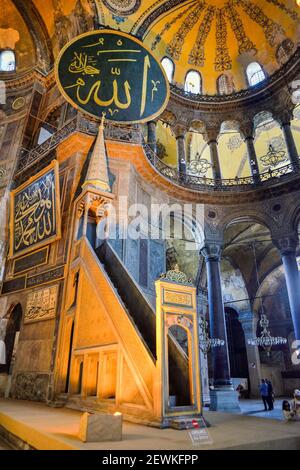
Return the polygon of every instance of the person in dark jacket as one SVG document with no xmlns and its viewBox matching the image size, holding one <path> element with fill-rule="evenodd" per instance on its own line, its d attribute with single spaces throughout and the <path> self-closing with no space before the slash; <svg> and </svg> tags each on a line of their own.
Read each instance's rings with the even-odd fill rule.
<svg viewBox="0 0 300 470">
<path fill-rule="evenodd" d="M 266 379 L 262 379 L 259 388 L 261 397 L 263 401 L 265 411 L 268 411 L 267 405 L 268 403 L 268 386 L 265 380 Z"/>
<path fill-rule="evenodd" d="M 270 411 L 274 409 L 274 393 L 272 384 L 270 380 L 266 379 L 266 383 L 268 387 L 268 406 Z"/>
</svg>

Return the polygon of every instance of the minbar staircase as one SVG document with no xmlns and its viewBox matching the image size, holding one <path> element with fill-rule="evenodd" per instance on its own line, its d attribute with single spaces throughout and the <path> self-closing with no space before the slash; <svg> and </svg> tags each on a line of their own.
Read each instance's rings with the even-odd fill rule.
<svg viewBox="0 0 300 470">
<path fill-rule="evenodd" d="M 141 336 L 149 351 L 152 357 L 156 360 L 156 316 L 154 311 L 137 284 L 132 278 L 116 253 L 108 242 L 104 242 L 96 251 L 98 257 L 113 284 L 125 307 L 128 314 L 132 319 L 136 327 L 137 332 Z M 170 387 L 170 395 L 176 395 L 176 406 L 183 406 L 187 404 L 189 399 L 189 391 L 186 385 L 189 381 L 187 363 L 187 358 L 175 339 L 169 336 L 169 347 Z"/>
<path fill-rule="evenodd" d="M 72 359 L 68 394 L 57 396 L 59 400 L 67 399 L 66 407 L 92 412 L 113 413 L 117 411 L 123 413 L 124 419 L 152 426 L 182 428 L 182 424 L 176 418 L 189 420 L 194 416 L 199 418 L 199 414 L 194 415 L 190 403 L 189 374 L 188 359 L 183 350 L 172 335 L 168 334 L 169 377 L 169 407 L 172 415 L 165 416 L 163 410 L 161 365 L 157 355 L 156 314 L 151 305 L 118 256 L 108 242 L 104 242 L 95 250 L 85 236 L 78 243 L 74 260 L 76 269 L 80 271 L 75 317 L 78 327 L 72 350 Z M 103 376 L 101 371 L 102 357 L 113 349 L 118 354 L 117 365 L 116 393 L 114 399 L 102 397 L 103 385 L 107 382 L 101 382 Z M 88 377 L 91 357 L 96 353 L 100 355 L 98 359 L 100 366 L 99 378 L 100 384 L 96 396 L 88 394 L 89 381 L 84 378 L 82 391 L 78 394 L 76 386 L 78 382 L 78 362 L 85 353 L 83 377 Z M 91 331 L 88 326 L 92 322 L 98 330 Z M 89 334 L 98 339 L 91 343 Z M 100 337 L 110 339 L 101 343 Z M 105 333 L 97 336 L 97 331 Z"/>
</svg>

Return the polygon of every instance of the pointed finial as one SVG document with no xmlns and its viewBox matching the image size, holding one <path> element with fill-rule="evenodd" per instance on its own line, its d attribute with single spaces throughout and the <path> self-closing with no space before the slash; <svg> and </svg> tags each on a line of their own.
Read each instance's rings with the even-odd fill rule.
<svg viewBox="0 0 300 470">
<path fill-rule="evenodd" d="M 93 188 L 99 189 L 102 191 L 110 191 L 107 163 L 106 149 L 105 148 L 104 132 L 105 112 L 102 115 L 101 121 L 91 157 L 85 181 L 82 187 L 85 188 L 90 185 Z"/>
</svg>

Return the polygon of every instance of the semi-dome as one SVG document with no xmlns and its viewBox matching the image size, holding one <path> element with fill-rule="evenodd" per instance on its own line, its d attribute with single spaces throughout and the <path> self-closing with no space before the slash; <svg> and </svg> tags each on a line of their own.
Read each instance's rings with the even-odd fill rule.
<svg viewBox="0 0 300 470">
<path fill-rule="evenodd" d="M 169 1 L 121 2 L 114 0 L 104 0 L 102 4 L 103 23 L 141 37 L 160 60 L 166 57 L 172 60 L 174 66 L 173 81 L 183 87 L 189 70 L 201 73 L 201 93 L 210 94 L 237 91 L 246 88 L 271 75 L 283 65 L 293 53 L 298 45 L 299 31 L 299 8 L 294 0 L 285 1 L 271 0 L 203 0 Z M 119 8 L 119 15 L 113 10 Z M 251 67 L 246 71 L 250 63 Z"/>
</svg>

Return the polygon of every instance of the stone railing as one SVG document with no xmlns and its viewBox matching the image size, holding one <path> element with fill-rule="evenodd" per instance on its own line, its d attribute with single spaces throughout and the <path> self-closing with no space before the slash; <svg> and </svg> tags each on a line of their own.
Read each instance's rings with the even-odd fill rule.
<svg viewBox="0 0 300 470">
<path fill-rule="evenodd" d="M 144 144 L 144 149 L 148 160 L 156 170 L 166 178 L 179 185 L 193 190 L 206 192 L 211 191 L 246 191 L 271 186 L 279 181 L 282 181 L 294 178 L 295 174 L 300 175 L 299 169 L 294 169 L 293 165 L 289 164 L 274 170 L 269 170 L 260 174 L 260 182 L 256 183 L 252 176 L 241 178 L 237 177 L 229 179 L 214 179 L 203 176 L 181 173 L 177 169 L 166 164 L 157 156 L 147 144 Z"/>
<path fill-rule="evenodd" d="M 90 135 L 96 135 L 97 133 L 99 124 L 86 119 L 79 113 L 75 118 L 68 122 L 44 142 L 29 150 L 23 149 L 20 150 L 18 156 L 18 163 L 16 171 L 16 175 L 18 175 L 26 170 L 39 161 L 58 146 L 62 142 L 75 132 L 81 132 Z M 105 138 L 109 140 L 114 140 L 141 144 L 143 141 L 143 137 L 138 127 L 129 127 L 114 125 L 107 123 L 105 127 Z"/>
<path fill-rule="evenodd" d="M 260 183 L 255 183 L 252 176 L 241 178 L 236 177 L 229 179 L 213 179 L 198 175 L 181 173 L 175 168 L 168 165 L 159 158 L 145 142 L 141 129 L 137 126 L 122 126 L 109 123 L 106 123 L 105 130 L 105 139 L 144 145 L 143 146 L 146 156 L 151 165 L 163 176 L 172 182 L 179 185 L 192 190 L 205 192 L 218 191 L 247 191 L 263 187 L 271 186 L 275 183 L 291 179 L 300 174 L 300 170 L 289 164 L 274 170 L 270 170 L 260 174 Z M 89 120 L 78 114 L 75 118 L 67 123 L 43 143 L 29 150 L 21 149 L 19 152 L 18 163 L 15 175 L 19 175 L 41 160 L 58 146 L 62 142 L 75 132 L 81 132 L 90 135 L 97 135 L 98 123 Z"/>
</svg>

